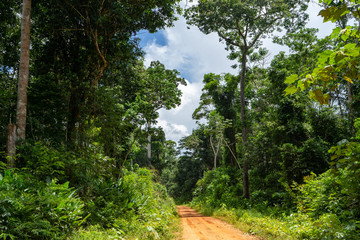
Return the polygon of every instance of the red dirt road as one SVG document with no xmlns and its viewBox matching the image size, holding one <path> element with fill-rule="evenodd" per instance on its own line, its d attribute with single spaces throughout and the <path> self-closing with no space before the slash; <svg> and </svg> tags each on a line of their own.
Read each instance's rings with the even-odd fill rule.
<svg viewBox="0 0 360 240">
<path fill-rule="evenodd" d="M 206 217 L 187 207 L 183 206 L 178 206 L 178 211 L 181 218 L 181 222 L 183 230 L 183 234 L 182 239 L 185 240 L 255 240 L 258 238 L 251 236 L 247 235 L 243 233 L 239 230 L 228 224 L 220 220 L 210 217 Z"/>
</svg>

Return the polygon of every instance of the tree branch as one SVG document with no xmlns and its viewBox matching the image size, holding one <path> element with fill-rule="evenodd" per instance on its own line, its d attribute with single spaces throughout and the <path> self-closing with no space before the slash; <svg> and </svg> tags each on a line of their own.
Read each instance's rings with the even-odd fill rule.
<svg viewBox="0 0 360 240">
<path fill-rule="evenodd" d="M 83 18 L 86 22 L 86 18 L 80 13 L 80 11 L 75 8 L 75 6 L 67 1 L 64 2 L 67 4 L 77 12 L 81 18 Z"/>
<path fill-rule="evenodd" d="M 232 155 L 236 161 L 238 165 L 239 169 L 241 169 L 241 167 L 236 156 L 234 154 L 226 140 L 225 141 L 225 142 Z"/>
<path fill-rule="evenodd" d="M 249 46 L 248 49 L 250 49 L 254 46 L 257 41 L 268 28 L 273 25 L 276 21 L 280 19 L 280 17 L 277 18 L 272 21 L 262 30 L 256 35 L 254 39 Z"/>
<path fill-rule="evenodd" d="M 228 43 L 232 45 L 234 45 L 240 47 L 240 44 L 236 43 L 236 42 L 229 38 L 225 37 L 226 36 L 221 33 L 222 32 L 217 32 L 220 37 L 222 38 Z"/>
</svg>

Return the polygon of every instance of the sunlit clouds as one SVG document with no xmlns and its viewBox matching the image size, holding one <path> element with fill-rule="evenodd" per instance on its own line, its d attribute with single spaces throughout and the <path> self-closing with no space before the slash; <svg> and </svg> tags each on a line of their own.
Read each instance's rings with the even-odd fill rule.
<svg viewBox="0 0 360 240">
<path fill-rule="evenodd" d="M 145 63 L 148 67 L 151 61 L 159 60 L 162 63 L 169 69 L 177 69 L 188 82 L 187 87 L 181 86 L 183 93 L 182 100 L 182 104 L 176 108 L 171 110 L 159 110 L 160 118 L 157 124 L 164 129 L 167 139 L 177 141 L 182 137 L 191 134 L 192 129 L 196 126 L 195 122 L 192 118 L 192 113 L 198 106 L 203 85 L 202 81 L 204 74 L 212 72 L 217 74 L 226 73 L 237 74 L 238 70 L 230 67 L 237 62 L 231 61 L 227 58 L 228 53 L 225 49 L 225 44 L 219 41 L 219 37 L 215 33 L 207 35 L 203 34 L 195 27 L 188 27 L 184 18 L 180 17 L 173 28 L 166 29 L 156 34 L 152 37 L 146 36 L 149 40 L 145 42 L 143 48 L 146 53 L 145 58 Z M 331 33 L 332 24 L 323 24 L 322 18 L 317 15 L 321 8 L 312 2 L 308 12 L 310 16 L 311 23 L 307 27 L 321 27 L 319 36 L 323 37 Z M 287 48 L 274 44 L 271 39 L 265 39 L 263 43 L 263 47 L 267 48 L 270 53 L 269 62 L 279 51 L 287 51 Z M 185 6 L 186 1 L 182 1 L 182 6 Z M 138 36 L 144 38 L 144 36 Z"/>
</svg>

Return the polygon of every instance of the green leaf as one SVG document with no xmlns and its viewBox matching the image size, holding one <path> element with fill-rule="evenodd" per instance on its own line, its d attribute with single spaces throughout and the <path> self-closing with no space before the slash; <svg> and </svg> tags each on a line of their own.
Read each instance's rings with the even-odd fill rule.
<svg viewBox="0 0 360 240">
<path fill-rule="evenodd" d="M 343 34 L 342 33 L 341 38 L 344 42 L 348 40 L 347 39 L 349 38 L 349 35 L 346 34 Z"/>
<path fill-rule="evenodd" d="M 300 89 L 294 86 L 290 86 L 288 87 L 284 90 L 286 92 L 285 96 L 286 95 L 292 94 L 291 95 L 295 93 Z"/>
<path fill-rule="evenodd" d="M 320 54 L 318 60 L 318 64 L 321 65 L 326 64 L 329 58 L 333 52 L 334 51 L 328 50 L 325 51 L 321 53 Z"/>
<path fill-rule="evenodd" d="M 320 11 L 318 15 L 322 16 L 324 18 L 323 22 L 326 22 L 330 20 L 331 18 L 332 17 L 330 8 L 326 9 L 324 9 Z"/>
<path fill-rule="evenodd" d="M 337 28 L 334 28 L 332 33 L 331 34 L 331 38 L 334 39 L 338 37 L 340 33 L 341 29 L 340 27 L 335 27 Z"/>
<path fill-rule="evenodd" d="M 356 46 L 358 45 L 355 43 L 349 43 L 344 46 L 344 52 L 349 56 L 356 57 L 360 55 L 360 48 Z"/>
<path fill-rule="evenodd" d="M 338 63 L 346 57 L 345 53 L 342 51 L 338 51 L 335 57 L 335 61 Z"/>
<path fill-rule="evenodd" d="M 289 75 L 291 76 L 287 77 L 284 83 L 288 84 L 292 84 L 293 83 L 298 79 L 298 75 L 296 74 L 292 74 L 294 75 Z"/>
</svg>

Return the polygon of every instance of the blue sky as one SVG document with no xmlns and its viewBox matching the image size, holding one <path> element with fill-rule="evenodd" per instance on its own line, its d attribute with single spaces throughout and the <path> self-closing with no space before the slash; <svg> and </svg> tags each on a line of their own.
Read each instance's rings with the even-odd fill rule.
<svg viewBox="0 0 360 240">
<path fill-rule="evenodd" d="M 146 53 L 145 58 L 145 64 L 149 65 L 151 61 L 159 60 L 169 69 L 177 69 L 180 73 L 182 77 L 188 81 L 188 85 L 180 88 L 183 92 L 182 100 L 182 104 L 176 108 L 171 110 L 159 110 L 160 117 L 158 123 L 164 130 L 167 138 L 176 141 L 185 136 L 189 135 L 196 126 L 195 122 L 191 117 L 193 112 L 198 105 L 203 85 L 202 80 L 204 74 L 212 72 L 217 74 L 226 73 L 236 74 L 239 71 L 230 67 L 236 62 L 228 60 L 227 57 L 228 52 L 224 49 L 225 45 L 219 41 L 218 35 L 214 34 L 205 35 L 196 28 L 191 26 L 189 30 L 183 17 L 180 16 L 174 27 L 162 30 L 154 34 L 150 34 L 146 32 L 139 32 L 137 36 L 141 39 L 140 45 Z M 320 9 L 316 4 L 311 3 L 308 9 L 310 20 L 307 27 L 311 27 L 320 28 L 319 37 L 323 37 L 330 34 L 333 27 L 332 23 L 324 23 L 321 17 L 317 16 Z M 287 51 L 287 49 L 281 46 L 272 43 L 271 39 L 265 39 L 262 46 L 269 50 L 271 55 L 269 61 L 280 51 Z M 186 1 L 182 1 L 182 7 Z"/>
<path fill-rule="evenodd" d="M 143 48 L 147 45 L 153 43 L 154 41 L 157 45 L 162 46 L 163 46 L 167 45 L 167 41 L 164 30 L 161 30 L 157 32 L 152 34 L 151 34 L 147 31 L 141 31 L 137 33 L 137 38 L 138 36 L 141 40 L 140 43 L 140 47 Z"/>
</svg>

